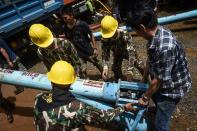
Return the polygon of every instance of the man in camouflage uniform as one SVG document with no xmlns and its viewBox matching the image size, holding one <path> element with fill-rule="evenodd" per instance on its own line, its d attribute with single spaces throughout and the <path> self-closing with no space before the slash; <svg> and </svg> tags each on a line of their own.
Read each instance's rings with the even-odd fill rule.
<svg viewBox="0 0 197 131">
<path fill-rule="evenodd" d="M 76 80 L 76 78 L 73 67 L 68 63 L 65 61 L 58 61 L 52 66 L 51 70 L 47 74 L 48 79 L 51 81 L 53 89 L 50 93 L 44 93 L 37 95 L 35 103 L 35 120 L 36 130 L 39 131 L 54 131 L 69 130 L 79 128 L 79 130 L 83 130 L 83 124 L 98 124 L 102 125 L 104 123 L 109 122 L 113 120 L 113 118 L 122 113 L 126 111 L 125 110 L 129 111 L 133 111 L 134 109 L 130 103 L 129 103 L 122 107 L 118 107 L 114 109 L 108 110 L 106 111 L 97 109 L 87 105 L 79 101 L 73 96 L 69 90 L 70 89 L 70 85 Z"/>
<path fill-rule="evenodd" d="M 110 50 L 114 51 L 113 52 L 114 59 L 113 60 L 112 70 L 114 73 L 115 80 L 118 81 L 118 79 L 122 78 L 122 74 L 121 67 L 123 59 L 127 59 L 129 62 L 128 68 L 127 71 L 127 76 L 129 76 L 129 79 L 132 79 L 133 75 L 134 67 L 135 67 L 139 70 L 142 75 L 143 73 L 143 65 L 142 61 L 139 60 L 138 55 L 134 47 L 134 45 L 132 42 L 131 36 L 129 36 L 128 32 L 117 29 L 118 28 L 118 24 L 117 20 L 110 16 L 106 16 L 102 19 L 101 24 L 102 43 L 102 50 L 103 50 L 102 54 L 103 62 L 104 66 L 102 75 L 103 77 L 103 79 L 107 79 L 108 73 L 108 67 L 110 63 Z"/>
<path fill-rule="evenodd" d="M 65 60 L 72 64 L 73 65 L 76 72 L 80 77 L 84 77 L 84 76 L 80 68 L 81 65 L 78 57 L 77 52 L 75 48 L 70 41 L 59 38 L 54 38 L 50 30 L 46 27 L 40 24 L 35 24 L 30 27 L 29 34 L 33 43 L 39 46 L 38 51 L 38 55 L 43 61 L 48 70 L 50 70 L 51 67 L 56 61 L 61 60 Z"/>
</svg>

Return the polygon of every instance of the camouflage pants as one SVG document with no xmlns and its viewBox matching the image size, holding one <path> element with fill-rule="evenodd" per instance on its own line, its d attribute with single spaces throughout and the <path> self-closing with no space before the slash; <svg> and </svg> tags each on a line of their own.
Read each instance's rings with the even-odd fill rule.
<svg viewBox="0 0 197 131">
<path fill-rule="evenodd" d="M 119 78 L 120 80 L 122 77 L 122 68 L 121 68 L 124 57 L 120 57 L 114 56 L 112 67 L 112 70 L 114 74 L 115 79 L 117 82 Z"/>
<path fill-rule="evenodd" d="M 121 56 L 114 56 L 112 68 L 113 74 L 114 72 L 114 77 L 116 82 L 119 80 L 117 79 L 121 79 L 123 78 L 122 69 L 122 63 L 124 59 L 125 59 L 129 60 L 129 56 L 128 55 L 125 55 Z M 131 70 L 133 73 L 134 68 L 137 68 L 142 75 L 143 73 L 143 68 L 142 61 L 141 61 L 137 59 L 132 59 L 132 61 L 131 61 L 131 57 L 130 59 L 130 63 L 131 62 L 133 63 L 131 65 L 133 66 L 129 68 L 133 68 Z"/>
<path fill-rule="evenodd" d="M 87 76 L 87 62 L 89 62 L 93 64 L 93 65 L 97 67 L 97 68 L 100 72 L 101 74 L 103 70 L 102 63 L 101 64 L 100 60 L 98 60 L 98 58 L 94 56 L 91 56 L 87 58 L 81 58 L 81 66 L 82 74 L 83 72 L 85 79 Z"/>
</svg>

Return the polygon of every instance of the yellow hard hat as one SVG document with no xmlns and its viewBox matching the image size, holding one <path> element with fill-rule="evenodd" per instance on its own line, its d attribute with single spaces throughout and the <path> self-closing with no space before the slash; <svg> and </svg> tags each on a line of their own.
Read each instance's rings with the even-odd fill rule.
<svg viewBox="0 0 197 131">
<path fill-rule="evenodd" d="M 112 37 L 115 33 L 118 27 L 118 21 L 114 18 L 111 16 L 106 16 L 102 19 L 101 24 L 101 34 L 103 38 L 108 38 Z"/>
<path fill-rule="evenodd" d="M 52 32 L 48 28 L 41 24 L 34 24 L 30 27 L 29 32 L 29 34 L 31 39 L 33 43 L 40 47 L 46 48 L 47 47 L 53 42 L 53 37 Z"/>
<path fill-rule="evenodd" d="M 56 84 L 64 85 L 68 85 L 73 83 L 76 79 L 76 77 L 74 69 L 72 66 L 72 65 L 65 61 L 60 60 L 60 61 L 55 62 L 51 68 L 51 69 L 47 74 L 47 78 L 51 81 Z"/>
</svg>

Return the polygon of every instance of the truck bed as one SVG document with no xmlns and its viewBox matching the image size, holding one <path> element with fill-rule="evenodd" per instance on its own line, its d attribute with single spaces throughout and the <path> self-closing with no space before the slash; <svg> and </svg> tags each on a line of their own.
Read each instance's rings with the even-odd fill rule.
<svg viewBox="0 0 197 131">
<path fill-rule="evenodd" d="M 41 19 L 48 16 L 52 13 L 60 8 L 63 4 L 63 0 L 0 0 L 0 35 L 4 36 L 3 35 L 13 33 L 18 31 L 18 30 L 26 27 L 31 23 L 36 20 Z"/>
</svg>

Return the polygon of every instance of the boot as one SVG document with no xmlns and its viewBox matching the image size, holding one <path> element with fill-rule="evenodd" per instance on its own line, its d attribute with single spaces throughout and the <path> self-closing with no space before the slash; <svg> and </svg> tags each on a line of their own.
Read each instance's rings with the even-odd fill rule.
<svg viewBox="0 0 197 131">
<path fill-rule="evenodd" d="M 24 90 L 24 88 L 22 87 L 16 87 L 16 90 L 13 92 L 17 95 L 23 92 Z"/>
<path fill-rule="evenodd" d="M 8 122 L 11 123 L 14 121 L 13 112 L 13 111 L 15 107 L 15 105 L 14 104 L 9 102 L 9 101 L 4 98 L 3 97 L 1 105 L 4 110 L 5 110 L 7 117 Z"/>
<path fill-rule="evenodd" d="M 11 123 L 15 120 L 14 119 L 12 112 L 8 112 L 7 115 L 7 119 L 9 123 Z"/>
</svg>

